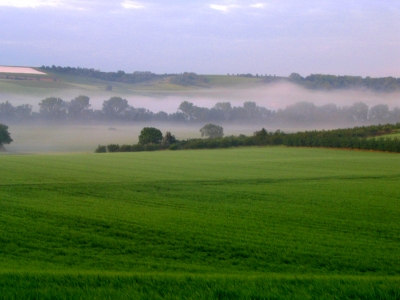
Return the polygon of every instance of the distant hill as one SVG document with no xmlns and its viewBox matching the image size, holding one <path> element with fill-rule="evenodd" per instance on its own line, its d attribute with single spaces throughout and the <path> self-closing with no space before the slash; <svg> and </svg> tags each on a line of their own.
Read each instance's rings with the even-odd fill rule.
<svg viewBox="0 0 400 300">
<path fill-rule="evenodd" d="M 123 71 L 111 72 L 104 72 L 99 70 L 77 67 L 43 66 L 39 68 L 30 68 L 46 74 L 24 74 L 8 73 L 0 70 L 0 94 L 4 96 L 10 95 L 25 95 L 39 97 L 54 95 L 62 97 L 72 94 L 86 94 L 103 96 L 108 93 L 123 95 L 162 96 L 189 93 L 194 90 L 213 88 L 239 88 L 246 87 L 250 88 L 264 86 L 269 84 L 286 82 L 295 84 L 311 90 L 363 89 L 378 92 L 388 93 L 400 91 L 400 78 L 389 77 L 377 78 L 354 76 L 341 76 L 318 74 L 314 74 L 304 77 L 297 73 L 292 73 L 288 77 L 263 74 L 254 74 L 203 75 L 190 72 L 175 74 L 157 74 L 150 72 L 137 71 L 132 73 L 127 73 Z"/>
<path fill-rule="evenodd" d="M 400 78 L 388 77 L 380 78 L 376 78 L 356 76 L 340 76 L 320 74 L 314 74 L 304 77 L 297 73 L 292 73 L 287 77 L 283 77 L 268 75 L 238 74 L 226 75 L 229 77 L 235 77 L 251 79 L 255 79 L 263 83 L 270 83 L 280 81 L 286 81 L 297 84 L 309 89 L 324 90 L 359 88 L 364 88 L 382 92 L 391 92 L 400 90 Z M 41 69 L 43 72 L 50 71 L 54 73 L 70 74 L 90 77 L 107 81 L 120 82 L 131 84 L 146 82 L 152 82 L 166 79 L 171 84 L 188 87 L 188 86 L 199 87 L 210 87 L 219 81 L 211 81 L 205 76 L 191 72 L 187 72 L 180 74 L 157 74 L 150 72 L 135 72 L 128 74 L 123 71 L 111 72 L 103 72 L 98 70 L 83 68 L 59 67 L 54 66 L 50 67 L 43 66 Z"/>
</svg>

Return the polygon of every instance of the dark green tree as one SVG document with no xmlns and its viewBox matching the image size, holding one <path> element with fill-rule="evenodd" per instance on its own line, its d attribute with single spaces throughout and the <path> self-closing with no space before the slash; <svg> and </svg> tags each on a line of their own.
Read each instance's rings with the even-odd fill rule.
<svg viewBox="0 0 400 300">
<path fill-rule="evenodd" d="M 9 132 L 8 131 L 8 126 L 4 125 L 5 124 L 0 124 L 0 151 L 4 151 L 4 149 L 3 145 L 5 144 L 9 144 L 14 140 L 12 140 Z"/>
<path fill-rule="evenodd" d="M 211 138 L 209 139 L 218 138 L 222 138 L 224 134 L 223 132 L 223 128 L 220 126 L 209 123 L 201 128 L 200 130 L 202 138 L 204 136 Z"/>
<path fill-rule="evenodd" d="M 152 127 L 146 127 L 142 129 L 140 134 L 139 137 L 139 144 L 141 144 L 143 145 L 151 143 L 156 144 L 160 144 L 162 141 L 163 137 L 162 133 L 159 129 Z"/>
<path fill-rule="evenodd" d="M 162 140 L 162 146 L 165 148 L 167 148 L 172 144 L 176 143 L 177 141 L 174 135 L 171 134 L 171 132 L 167 131 L 165 135 Z"/>
<path fill-rule="evenodd" d="M 253 135 L 256 140 L 258 144 L 262 145 L 267 143 L 268 132 L 264 129 L 266 128 L 263 128 L 259 131 L 255 131 Z"/>
</svg>

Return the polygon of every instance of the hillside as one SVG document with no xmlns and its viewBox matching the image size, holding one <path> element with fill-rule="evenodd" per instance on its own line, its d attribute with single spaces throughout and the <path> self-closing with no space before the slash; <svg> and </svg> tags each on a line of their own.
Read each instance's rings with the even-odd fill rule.
<svg viewBox="0 0 400 300">
<path fill-rule="evenodd" d="M 32 68 L 40 72 L 44 71 L 45 75 L 33 74 L 19 74 L 0 72 L 0 92 L 2 96 L 13 95 L 47 96 L 50 92 L 62 96 L 72 92 L 96 96 L 108 94 L 153 96 L 184 95 L 190 95 L 197 90 L 202 89 L 231 88 L 230 89 L 249 87 L 248 88 L 262 87 L 269 84 L 287 82 L 312 90 L 363 89 L 367 89 L 372 91 L 388 93 L 400 90 L 400 78 L 387 77 L 377 78 L 354 76 L 341 76 L 314 74 L 304 77 L 296 73 L 286 77 L 271 75 L 236 74 L 218 75 L 203 75 L 187 72 L 180 74 L 157 74 L 149 72 L 135 72 L 128 74 L 123 71 L 113 72 L 103 72 L 98 70 L 90 69 L 63 67 L 53 67 Z"/>
</svg>

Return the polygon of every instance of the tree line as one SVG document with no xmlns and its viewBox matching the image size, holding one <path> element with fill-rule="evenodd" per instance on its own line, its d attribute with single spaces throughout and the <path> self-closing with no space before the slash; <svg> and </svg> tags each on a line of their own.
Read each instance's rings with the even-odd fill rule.
<svg viewBox="0 0 400 300">
<path fill-rule="evenodd" d="M 310 102 L 299 102 L 282 109 L 270 110 L 251 101 L 247 101 L 241 106 L 234 106 L 229 102 L 219 102 L 210 108 L 197 106 L 191 102 L 183 101 L 179 106 L 177 111 L 169 114 L 162 111 L 155 113 L 147 109 L 130 106 L 127 100 L 120 97 L 112 97 L 103 102 L 102 109 L 96 110 L 91 108 L 89 96 L 80 95 L 69 101 L 56 97 L 50 97 L 39 101 L 39 112 L 34 112 L 29 104 L 14 106 L 8 101 L 0 103 L 0 122 L 39 121 L 78 122 L 107 122 L 111 121 L 128 122 L 154 121 L 159 122 L 194 123 L 216 122 L 233 123 L 262 124 L 277 127 L 302 125 L 307 126 L 318 124 L 332 125 L 343 124 L 347 126 L 355 126 L 371 124 L 400 122 L 400 107 L 395 107 L 391 109 L 385 104 L 380 104 L 370 107 L 360 101 L 351 105 L 340 107 L 334 104 L 327 104 L 318 106 Z"/>
<path fill-rule="evenodd" d="M 320 74 L 312 74 L 308 76 L 304 77 L 297 73 L 292 73 L 288 78 L 289 81 L 293 83 L 298 84 L 308 89 L 321 90 L 346 89 L 363 88 L 381 92 L 392 92 L 400 90 L 400 78 L 388 77 L 376 78 L 372 78 L 368 76 L 364 78 L 360 76 L 340 76 Z"/>
<path fill-rule="evenodd" d="M 196 139 L 178 140 L 168 131 L 163 138 L 161 131 L 155 128 L 143 128 L 139 137 L 139 141 L 137 144 L 127 145 L 110 144 L 106 146 L 100 145 L 95 151 L 96 153 L 115 152 L 137 152 L 141 151 L 172 150 L 205 149 L 225 148 L 245 146 L 255 146 L 282 145 L 292 147 L 315 147 L 338 148 L 370 150 L 394 152 L 400 153 L 400 140 L 397 138 L 388 138 L 380 137 L 381 135 L 400 132 L 400 123 L 395 124 L 375 125 L 344 129 L 313 131 L 306 131 L 294 133 L 286 133 L 279 130 L 273 132 L 269 132 L 264 128 L 256 132 L 251 136 L 244 135 L 223 137 L 223 128 L 217 125 L 212 124 L 208 124 L 201 128 L 199 131 L 209 139 Z"/>
</svg>

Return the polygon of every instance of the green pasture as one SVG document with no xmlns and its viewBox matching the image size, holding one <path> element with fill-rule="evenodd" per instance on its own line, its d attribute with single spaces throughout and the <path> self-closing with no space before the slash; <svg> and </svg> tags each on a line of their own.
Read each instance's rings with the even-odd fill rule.
<svg viewBox="0 0 400 300">
<path fill-rule="evenodd" d="M 400 156 L 396 154 L 361 151 L 274 147 L 237 148 L 236 149 L 142 152 L 137 153 L 0 155 L 1 174 L 0 193 L 0 299 L 235 299 L 398 299 L 400 295 L 400 192 Z"/>
<path fill-rule="evenodd" d="M 194 86 L 187 87 L 173 84 L 170 83 L 168 77 L 135 84 L 129 84 L 118 82 L 107 81 L 89 77 L 45 71 L 47 75 L 37 75 L 25 74 L 25 76 L 38 78 L 43 77 L 50 78 L 55 77 L 59 80 L 53 82 L 49 82 L 34 80 L 16 80 L 0 78 L 0 103 L 7 100 L 13 103 L 22 101 L 21 97 L 33 97 L 37 98 L 37 103 L 41 100 L 47 97 L 54 96 L 68 100 L 81 94 L 87 95 L 92 98 L 104 98 L 103 100 L 113 96 L 129 97 L 134 96 L 154 97 L 185 96 L 189 97 L 196 96 L 200 97 L 214 95 L 213 89 L 218 88 L 222 88 L 239 89 L 245 87 L 250 88 L 264 85 L 262 79 L 233 76 L 219 75 L 206 75 L 210 85 L 206 88 L 202 88 Z M 107 85 L 112 85 L 112 91 L 105 91 Z"/>
<path fill-rule="evenodd" d="M 208 80 L 210 85 L 220 87 L 224 87 L 245 86 L 259 86 L 263 84 L 265 84 L 262 78 L 250 77 L 233 76 L 232 74 L 231 76 L 225 75 L 206 75 L 207 80 Z"/>
<path fill-rule="evenodd" d="M 380 138 L 395 138 L 400 139 L 400 132 L 396 132 L 394 133 L 380 136 Z"/>
</svg>

